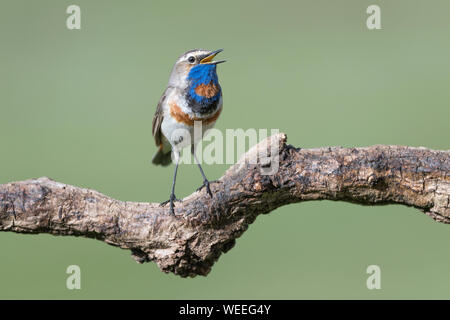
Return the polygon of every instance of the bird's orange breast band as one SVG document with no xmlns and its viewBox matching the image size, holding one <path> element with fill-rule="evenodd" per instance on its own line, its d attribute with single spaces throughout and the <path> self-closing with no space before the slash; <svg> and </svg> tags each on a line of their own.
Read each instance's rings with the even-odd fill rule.
<svg viewBox="0 0 450 320">
<path fill-rule="evenodd" d="M 222 109 L 217 110 L 216 112 L 209 117 L 205 118 L 191 117 L 187 114 L 183 112 L 179 106 L 175 103 L 171 103 L 170 106 L 170 115 L 178 122 L 183 123 L 189 126 L 194 126 L 194 121 L 201 121 L 202 123 L 207 125 L 212 123 L 216 121 L 220 115 Z"/>
</svg>

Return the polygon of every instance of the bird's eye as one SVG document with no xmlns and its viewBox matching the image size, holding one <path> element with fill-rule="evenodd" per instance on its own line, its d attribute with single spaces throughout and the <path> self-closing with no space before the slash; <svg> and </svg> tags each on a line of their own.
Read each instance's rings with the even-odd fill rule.
<svg viewBox="0 0 450 320">
<path fill-rule="evenodd" d="M 188 58 L 188 62 L 193 63 L 195 62 L 195 57 L 191 56 Z"/>
</svg>

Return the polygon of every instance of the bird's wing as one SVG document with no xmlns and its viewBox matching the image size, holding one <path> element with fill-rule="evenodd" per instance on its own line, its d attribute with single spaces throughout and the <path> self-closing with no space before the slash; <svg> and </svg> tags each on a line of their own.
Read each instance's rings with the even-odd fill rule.
<svg viewBox="0 0 450 320">
<path fill-rule="evenodd" d="M 162 95 L 158 103 L 155 114 L 153 118 L 152 125 L 152 135 L 154 136 L 155 142 L 158 147 L 161 145 L 162 141 L 161 125 L 163 120 L 163 104 L 166 99 L 168 95 L 168 92 L 171 87 L 167 87 L 163 94 Z"/>
</svg>

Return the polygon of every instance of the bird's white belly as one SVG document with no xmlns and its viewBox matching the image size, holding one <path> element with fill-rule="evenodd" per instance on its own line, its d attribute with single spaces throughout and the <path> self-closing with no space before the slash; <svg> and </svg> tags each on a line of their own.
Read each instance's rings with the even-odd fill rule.
<svg viewBox="0 0 450 320">
<path fill-rule="evenodd" d="M 177 149 L 181 149 L 192 144 L 192 141 L 194 136 L 194 132 L 193 127 L 181 122 L 178 122 L 173 118 L 165 116 L 161 125 L 161 129 L 163 134 L 170 143 L 172 147 Z"/>
<path fill-rule="evenodd" d="M 198 143 L 202 139 L 205 132 L 214 126 L 214 123 L 206 125 L 202 124 L 201 121 L 196 121 L 194 126 L 190 126 L 186 124 L 178 122 L 174 119 L 170 117 L 165 117 L 161 125 L 161 129 L 163 134 L 170 143 L 173 148 L 180 150 L 186 147 Z"/>
</svg>

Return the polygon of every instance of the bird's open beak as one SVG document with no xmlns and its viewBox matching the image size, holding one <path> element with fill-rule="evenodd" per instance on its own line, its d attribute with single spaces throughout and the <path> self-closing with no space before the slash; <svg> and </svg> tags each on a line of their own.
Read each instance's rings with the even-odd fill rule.
<svg viewBox="0 0 450 320">
<path fill-rule="evenodd" d="M 200 64 L 211 64 L 215 65 L 221 63 L 226 62 L 226 60 L 214 61 L 211 60 L 219 53 L 223 51 L 223 49 L 219 49 L 211 52 L 205 57 L 200 61 Z"/>
</svg>

